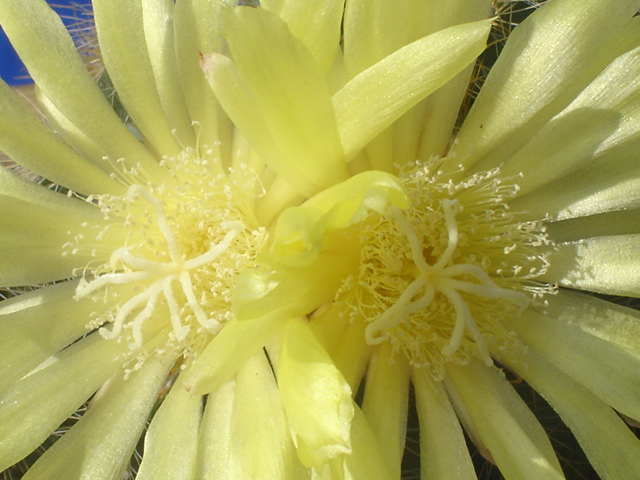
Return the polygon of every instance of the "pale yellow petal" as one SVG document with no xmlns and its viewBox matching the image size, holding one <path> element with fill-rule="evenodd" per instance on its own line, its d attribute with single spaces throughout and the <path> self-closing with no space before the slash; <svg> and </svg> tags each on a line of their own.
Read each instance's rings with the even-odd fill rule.
<svg viewBox="0 0 640 480">
<path fill-rule="evenodd" d="M 104 339 L 95 333 L 83 340 L 74 344 L 49 360 L 47 366 L 18 381 L 0 393 L 0 442 L 3 447 L 0 451 L 0 471 L 23 458 L 37 447 L 70 415 L 84 402 L 110 377 L 121 368 L 124 361 L 122 355 L 127 348 L 126 345 Z"/>
<path fill-rule="evenodd" d="M 153 69 L 146 46 L 142 4 L 141 0 L 97 0 L 92 3 L 101 56 L 120 99 L 143 137 L 162 155 L 176 156 L 180 150 L 170 126 L 158 93 Z"/>
<path fill-rule="evenodd" d="M 178 62 L 174 45 L 174 32 L 173 19 L 175 2 L 171 0 L 141 0 L 145 41 L 158 95 L 164 112 L 173 134 L 178 140 L 181 146 L 194 146 L 196 140 L 182 90 L 181 79 L 181 73 L 178 69 Z"/>
<path fill-rule="evenodd" d="M 399 478 L 404 451 L 407 422 L 410 368 L 407 359 L 401 355 L 394 355 L 392 349 L 387 343 L 382 343 L 372 357 L 368 368 L 365 392 L 362 409 L 379 443 L 385 460 L 391 471 L 394 478 Z"/>
<path fill-rule="evenodd" d="M 616 412 L 578 383 L 530 350 L 515 349 L 510 352 L 498 352 L 499 360 L 515 371 L 543 396 L 560 416 L 565 424 L 570 428 L 593 466 L 600 476 L 609 480 L 626 480 L 640 477 L 640 442 Z"/>
<path fill-rule="evenodd" d="M 611 61 L 624 52 L 637 46 L 639 30 L 629 22 L 640 6 L 639 0 L 563 0 L 549 2 L 531 15 L 515 29 L 494 66 L 461 129 L 453 150 L 464 166 L 472 166 L 476 170 L 486 170 L 501 164 L 530 139 L 533 134 L 572 101 Z"/>
<path fill-rule="evenodd" d="M 636 154 L 640 139 L 640 76 L 640 47 L 616 58 L 567 108 L 551 119 L 501 168 L 504 176 L 523 174 L 518 180 L 519 190 L 518 195 L 525 195 L 524 199 L 514 202 L 519 208 L 563 218 L 588 213 L 595 213 L 602 208 L 597 202 L 591 202 L 589 211 L 576 211 L 573 203 L 585 203 L 583 199 L 626 180 L 640 177 L 640 169 Z M 625 208 L 632 199 L 620 199 Z"/>
<path fill-rule="evenodd" d="M 25 180 L 12 174 L 4 168 L 0 168 L 0 210 L 4 212 L 0 220 L 0 247 L 3 253 L 0 259 L 0 284 L 7 286 L 30 285 L 69 278 L 74 268 L 82 267 L 92 260 L 91 252 L 83 252 L 76 255 L 63 256 L 63 245 L 73 240 L 73 236 L 81 232 L 81 227 L 84 222 L 92 222 L 99 227 L 105 225 L 98 208 L 84 201 L 67 197 Z"/>
<path fill-rule="evenodd" d="M 475 60 L 485 47 L 486 40 L 492 21 L 487 20 L 478 22 L 454 26 L 431 35 L 408 45 L 385 58 L 358 75 L 332 97 L 343 148 L 347 158 L 353 158 L 365 145 L 408 110 L 428 95 L 443 85 Z M 446 56 L 441 55 L 443 51 L 447 52 Z"/>
<path fill-rule="evenodd" d="M 307 197 L 326 187 L 348 178 L 348 173 L 341 147 L 333 112 L 328 87 L 311 54 L 301 41 L 292 35 L 284 22 L 274 14 L 263 9 L 237 8 L 226 12 L 226 38 L 233 57 L 233 63 L 217 58 L 217 63 L 207 68 L 211 85 L 218 99 L 239 129 L 266 161 L 270 167 Z"/>
<path fill-rule="evenodd" d="M 115 181 L 103 170 L 92 164 L 66 145 L 31 112 L 24 102 L 20 100 L 10 87 L 0 79 L 0 150 L 15 161 L 47 179 L 80 193 L 88 194 L 115 193 L 122 191 L 123 187 Z"/>
<path fill-rule="evenodd" d="M 544 276 L 545 280 L 558 283 L 563 286 L 581 290 L 585 290 L 615 295 L 640 296 L 640 234 L 596 237 L 560 244 L 551 256 L 549 271 Z"/>
<path fill-rule="evenodd" d="M 61 350 L 88 332 L 86 326 L 91 320 L 92 313 L 99 309 L 109 308 L 104 304 L 98 304 L 89 299 L 77 301 L 73 300 L 77 281 L 71 281 L 37 290 L 0 302 L 0 391 L 5 390 L 12 384 L 48 358 Z"/>
<path fill-rule="evenodd" d="M 302 2 L 295 0 L 262 0 L 261 7 L 277 13 L 287 24 L 292 33 L 302 41 L 312 54 L 321 72 L 326 73 L 331 67 L 339 50 L 341 31 L 341 25 L 345 0 L 326 0 L 322 2 Z"/>
<path fill-rule="evenodd" d="M 435 382 L 430 373 L 424 369 L 413 369 L 413 380 L 416 397 L 416 406 L 419 418 L 420 436 L 421 476 L 422 480 L 476 480 L 475 472 L 461 426 L 453 407 L 441 382 Z"/>
<path fill-rule="evenodd" d="M 640 233 L 640 209 L 629 209 L 627 210 L 613 211 L 604 213 L 586 216 L 582 216 L 557 222 L 550 222 L 545 226 L 552 240 L 557 243 L 575 241 L 592 237 L 612 235 L 624 235 Z"/>
<path fill-rule="evenodd" d="M 218 479 L 251 480 L 255 479 L 274 480 L 303 480 L 309 477 L 309 471 L 302 466 L 297 458 L 271 367 L 263 352 L 259 352 L 245 363 L 234 379 L 209 396 L 199 442 L 200 466 L 200 478 L 208 480 Z"/>
<path fill-rule="evenodd" d="M 152 176 L 158 174 L 157 162 L 120 120 L 90 75 L 78 53 L 74 44 L 61 20 L 47 4 L 39 0 L 5 0 L 0 3 L 0 23 L 38 86 L 64 116 L 103 149 L 113 162 L 123 157 L 129 166 L 141 165 Z"/>
<path fill-rule="evenodd" d="M 354 411 L 351 396 L 351 389 L 311 331 L 302 320 L 294 319 L 288 323 L 283 332 L 277 376 L 283 404 L 291 430 L 294 436 L 301 462 L 308 467 L 316 467 L 339 455 L 351 452 L 350 431 Z"/>
<path fill-rule="evenodd" d="M 185 101 L 191 120 L 198 123 L 193 126 L 202 146 L 214 149 L 226 165 L 230 164 L 233 127 L 211 90 L 200 65 L 201 55 L 222 51 L 224 42 L 222 36 L 222 8 L 228 4 L 237 4 L 235 0 L 216 1 L 204 0 L 181 0 L 174 5 L 174 38 L 178 67 L 181 73 L 180 78 Z"/>
<path fill-rule="evenodd" d="M 508 324 L 527 345 L 544 358 L 620 412 L 634 419 L 640 419 L 640 402 L 636 394 L 640 389 L 640 340 L 636 331 L 640 329 L 640 316 L 637 311 L 612 304 L 589 296 L 561 290 L 558 295 L 548 299 L 550 305 L 538 311 L 531 309 L 523 313 L 522 317 Z M 605 339 L 601 332 L 604 328 L 608 332 Z M 612 328 L 611 321 L 616 323 L 616 332 Z"/>
<path fill-rule="evenodd" d="M 136 477 L 137 480 L 156 480 L 160 479 L 183 480 L 197 480 L 196 470 L 197 439 L 202 413 L 202 397 L 190 395 L 179 383 L 172 386 L 152 420 L 145 435 L 144 446 L 144 455 Z"/>
<path fill-rule="evenodd" d="M 565 479 L 561 468 L 546 433 L 530 409 L 500 372 L 495 367 L 488 367 L 478 360 L 472 360 L 465 366 L 449 364 L 447 368 L 447 387 L 454 390 L 461 400 L 462 406 L 468 413 L 478 433 L 480 439 L 486 447 L 503 475 L 507 479 L 520 480 Z"/>
<path fill-rule="evenodd" d="M 83 479 L 120 480 L 130 461 L 131 455 L 146 425 L 147 420 L 156 401 L 158 393 L 165 381 L 168 370 L 174 359 L 172 354 L 148 358 L 144 364 L 127 378 L 123 378 L 122 374 L 106 387 L 106 391 L 102 392 L 99 399 L 94 399 L 91 406 L 79 421 L 39 458 L 22 479 L 26 480 Z"/>
</svg>

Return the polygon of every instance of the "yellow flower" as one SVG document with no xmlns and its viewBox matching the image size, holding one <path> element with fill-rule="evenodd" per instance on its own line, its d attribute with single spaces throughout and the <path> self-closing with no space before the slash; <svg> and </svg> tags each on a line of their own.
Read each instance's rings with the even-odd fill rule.
<svg viewBox="0 0 640 480">
<path fill-rule="evenodd" d="M 344 2 L 263 2 L 263 8 L 236 7 L 234 2 L 198 0 L 94 0 L 97 37 L 105 70 L 98 82 L 115 88 L 104 93 L 87 69 L 58 16 L 41 0 L 8 0 L 0 3 L 0 21 L 35 81 L 40 105 L 49 126 L 36 118 L 5 84 L 0 82 L 0 149 L 16 162 L 42 178 L 34 183 L 0 168 L 1 246 L 0 280 L 5 287 L 25 291 L 0 303 L 0 470 L 34 452 L 75 411 L 86 411 L 37 461 L 23 478 L 121 478 L 142 435 L 145 453 L 136 478 L 292 478 L 338 477 L 345 472 L 364 478 L 370 470 L 383 479 L 388 477 L 372 432 L 352 396 L 352 390 L 314 334 L 299 317 L 278 315 L 293 310 L 310 313 L 317 297 L 287 295 L 287 303 L 268 310 L 258 321 L 238 321 L 234 305 L 272 288 L 241 280 L 243 270 L 264 273 L 255 261 L 274 236 L 275 221 L 282 212 L 353 176 L 348 161 L 412 106 L 466 69 L 483 49 L 492 20 L 466 23 L 488 15 L 488 4 L 476 9 L 459 8 L 447 19 L 428 25 L 417 22 L 406 34 L 416 42 L 378 62 L 385 55 L 362 62 L 340 50 Z M 387 198 L 405 209 L 404 186 L 385 172 L 370 172 L 362 186 L 374 192 L 371 200 L 383 214 Z M 353 252 L 322 269 L 329 280 L 323 291 L 331 296 L 359 257 Z M 389 95 L 374 104 L 369 96 L 375 84 Z M 364 4 L 352 3 L 347 10 L 370 12 Z M 373 462 L 358 454 L 361 446 L 374 454 Z M 317 278 L 295 277 L 301 285 L 313 285 Z M 346 214 L 357 205 L 340 202 Z M 232 340 L 240 336 L 247 341 L 239 347 Z M 347 84 L 354 71 L 364 71 Z M 210 365 L 212 354 L 222 359 Z"/>
<path fill-rule="evenodd" d="M 314 359 L 295 343 L 306 328 L 315 334 L 355 392 L 364 388 L 362 411 L 378 442 L 353 440 L 351 453 L 328 461 L 334 470 L 342 463 L 355 478 L 396 478 L 400 475 L 410 383 L 414 387 L 419 421 L 422 478 L 476 478 L 462 429 L 507 479 L 565 478 L 546 433 L 501 369 L 505 368 L 523 378 L 547 400 L 573 432 L 600 477 L 622 479 L 640 476 L 640 444 L 618 413 L 637 422 L 640 416 L 637 394 L 640 314 L 581 292 L 637 297 L 640 242 L 638 223 L 638 184 L 640 37 L 635 16 L 640 2 L 552 0 L 515 29 L 454 140 L 451 136 L 460 96 L 455 79 L 423 102 L 408 102 L 389 115 L 391 108 L 401 103 L 399 90 L 414 79 L 407 53 L 404 9 L 384 4 L 347 4 L 344 22 L 344 58 L 347 81 L 332 98 L 339 132 L 352 177 L 313 196 L 301 206 L 288 209 L 278 219 L 270 251 L 257 257 L 258 268 L 242 273 L 236 293 L 237 326 L 220 334 L 196 362 L 209 363 L 185 381 L 196 391 L 216 388 L 233 358 L 220 345 L 235 352 L 250 339 L 265 343 L 281 328 L 278 380 L 283 396 L 297 397 L 301 409 L 323 408 L 327 418 L 333 417 L 328 407 L 314 404 L 305 380 L 314 377 Z M 240 102 L 224 69 L 232 67 L 219 58 L 213 88 L 238 125 L 247 107 L 230 108 Z M 386 464 L 387 474 L 358 465 L 358 459 L 373 459 L 379 451 Z M 259 56 L 241 58 L 233 52 L 237 70 L 254 68 Z M 359 408 L 355 407 L 353 430 L 362 432 Z M 269 55 L 256 44 L 252 51 Z M 289 366 L 308 362 L 308 369 Z M 273 84 L 283 83 L 274 72 Z"/>
<path fill-rule="evenodd" d="M 120 478 L 144 433 L 144 455 L 136 478 L 385 479 L 400 477 L 409 383 L 413 382 L 420 421 L 423 478 L 475 478 L 460 425 L 507 478 L 563 478 L 545 431 L 495 365 L 494 359 L 524 378 L 552 404 L 575 434 L 603 478 L 637 478 L 639 445 L 613 409 L 637 420 L 638 314 L 569 289 L 637 296 L 637 223 L 636 218 L 638 57 L 637 0 L 552 0 L 515 31 L 453 142 L 452 135 L 474 61 L 484 48 L 491 23 L 490 1 L 453 2 L 439 15 L 428 2 L 263 0 L 260 8 L 236 7 L 234 1 L 186 0 L 94 0 L 96 28 L 106 72 L 123 107 L 124 124 L 89 74 L 58 18 L 39 0 L 3 0 L 0 19 L 39 88 L 39 101 L 55 134 L 34 118 L 4 84 L 0 84 L 0 150 L 45 179 L 40 186 L 0 169 L 2 220 L 2 285 L 53 284 L 0 303 L 0 469 L 32 453 L 74 410 L 87 411 L 33 466 L 24 478 Z M 353 400 L 362 385 L 364 401 Z"/>
</svg>

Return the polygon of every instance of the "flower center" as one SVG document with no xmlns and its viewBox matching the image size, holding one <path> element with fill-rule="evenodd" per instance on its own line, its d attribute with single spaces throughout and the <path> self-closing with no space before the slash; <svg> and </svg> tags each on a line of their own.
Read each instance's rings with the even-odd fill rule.
<svg viewBox="0 0 640 480">
<path fill-rule="evenodd" d="M 256 175 L 247 170 L 225 170 L 215 160 L 204 160 L 189 149 L 179 157 L 162 162 L 174 182 L 160 186 L 140 181 L 130 186 L 125 196 L 102 196 L 97 198 L 98 204 L 111 223 L 109 228 L 126 232 L 118 235 L 98 233 L 96 241 L 105 241 L 103 237 L 126 238 L 124 244 L 114 244 L 108 261 L 96 267 L 87 266 L 76 290 L 76 300 L 90 296 L 108 298 L 117 306 L 97 314 L 90 327 L 99 327 L 100 334 L 107 339 L 126 339 L 133 351 L 145 343 L 145 330 L 168 329 L 170 341 L 181 352 L 197 350 L 232 317 L 230 305 L 237 274 L 252 263 L 266 240 L 266 229 L 258 226 L 253 213 L 253 200 L 259 195 Z M 75 251 L 86 246 L 87 235 L 80 235 L 73 246 Z"/>
<path fill-rule="evenodd" d="M 374 216 L 365 226 L 362 233 L 361 267 L 352 291 L 345 294 L 352 318 L 362 318 L 366 323 L 365 336 L 368 344 L 373 345 L 387 341 L 407 354 L 413 364 L 430 368 L 435 377 L 441 377 L 445 362 L 463 363 L 471 356 L 480 357 L 487 365 L 492 363 L 490 351 L 509 343 L 513 337 L 508 328 L 508 319 L 518 315 L 535 296 L 548 292 L 551 288 L 534 280 L 546 270 L 546 255 L 538 247 L 549 243 L 540 222 L 521 222 L 508 209 L 507 201 L 518 191 L 515 184 L 506 184 L 500 179 L 498 170 L 480 173 L 458 183 L 450 181 L 451 176 L 428 165 L 418 165 L 403 178 L 412 202 L 407 212 L 393 207 L 384 215 Z"/>
</svg>

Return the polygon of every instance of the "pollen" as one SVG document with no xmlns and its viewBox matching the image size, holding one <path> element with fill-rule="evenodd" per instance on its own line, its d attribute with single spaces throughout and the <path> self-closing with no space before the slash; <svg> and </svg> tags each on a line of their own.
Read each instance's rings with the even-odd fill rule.
<svg viewBox="0 0 640 480">
<path fill-rule="evenodd" d="M 487 365 L 492 364 L 491 351 L 497 348 L 507 348 L 514 340 L 508 326 L 508 319 L 520 315 L 523 309 L 554 288 L 536 280 L 548 269 L 548 258 L 541 246 L 550 244 L 541 222 L 519 221 L 520 215 L 509 210 L 508 202 L 518 191 L 514 179 L 501 179 L 499 169 L 478 173 L 458 183 L 452 181 L 456 172 L 447 172 L 440 167 L 446 163 L 433 161 L 426 164 L 416 164 L 402 175 L 412 203 L 406 211 L 392 206 L 385 213 L 371 217 L 361 232 L 361 261 L 358 277 L 349 279 L 350 288 L 342 289 L 337 300 L 345 302 L 351 321 L 365 321 L 365 339 L 370 346 L 388 342 L 397 350 L 403 351 L 415 366 L 428 368 L 435 377 L 441 380 L 446 362 L 465 363 L 471 357 L 478 357 Z"/>
<path fill-rule="evenodd" d="M 126 194 L 121 196 L 101 196 L 90 200 L 99 206 L 109 222 L 109 231 L 87 232 L 77 236 L 66 246 L 72 253 L 95 244 L 109 243 L 112 247 L 107 262 L 87 266 L 83 271 L 75 293 L 75 300 L 90 297 L 117 305 L 105 311 L 98 311 L 88 328 L 95 329 L 105 338 L 126 341 L 132 351 L 140 349 L 148 340 L 146 332 L 168 332 L 169 344 L 185 355 L 196 352 L 231 319 L 231 299 L 237 274 L 252 263 L 266 240 L 266 230 L 257 223 L 253 209 L 254 200 L 262 194 L 256 175 L 247 168 L 226 169 L 209 153 L 203 156 L 188 148 L 179 157 L 163 160 L 162 167 L 168 171 L 167 182 L 161 185 L 142 181 L 129 185 Z"/>
</svg>

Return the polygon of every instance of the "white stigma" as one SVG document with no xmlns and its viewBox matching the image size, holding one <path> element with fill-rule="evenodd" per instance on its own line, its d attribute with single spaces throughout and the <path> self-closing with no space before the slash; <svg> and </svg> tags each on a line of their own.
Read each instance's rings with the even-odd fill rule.
<svg viewBox="0 0 640 480">
<path fill-rule="evenodd" d="M 157 306 L 160 296 L 164 296 L 169 312 L 174 336 L 179 341 L 185 340 L 191 327 L 182 323 L 183 311 L 174 294 L 176 284 L 182 290 L 186 303 L 198 322 L 208 333 L 215 334 L 221 329 L 220 322 L 208 316 L 201 306 L 195 294 L 191 276 L 191 272 L 214 261 L 228 250 L 234 240 L 244 229 L 243 225 L 236 221 L 225 221 L 220 225 L 228 231 L 219 243 L 212 244 L 207 252 L 187 260 L 170 226 L 162 203 L 141 185 L 131 185 L 128 190 L 128 200 L 133 201 L 140 197 L 147 201 L 154 209 L 157 224 L 167 245 L 169 261 L 165 262 L 152 261 L 135 255 L 126 247 L 117 248 L 110 257 L 110 266 L 115 271 L 119 269 L 125 271 L 103 274 L 89 281 L 82 279 L 76 289 L 75 300 L 80 299 L 110 285 L 118 285 L 151 280 L 150 284 L 141 292 L 127 300 L 117 311 L 111 329 L 102 327 L 98 330 L 103 337 L 111 339 L 119 337 L 126 326 L 131 326 L 133 341 L 129 346 L 132 350 L 138 348 L 143 344 L 142 326 L 153 314 Z M 139 312 L 133 316 L 133 312 L 141 308 Z"/>
<path fill-rule="evenodd" d="M 502 288 L 493 282 L 485 271 L 476 265 L 452 263 L 458 244 L 458 231 L 456 217 L 457 200 L 445 199 L 441 201 L 447 234 L 447 245 L 444 251 L 433 265 L 429 265 L 424 257 L 423 246 L 419 237 L 414 228 L 399 209 L 393 209 L 391 213 L 399 229 L 406 237 L 409 243 L 412 259 L 417 269 L 417 275 L 398 298 L 396 302 L 379 316 L 367 325 L 365 332 L 366 342 L 371 345 L 379 344 L 388 339 L 390 330 L 408 319 L 410 315 L 429 306 L 438 292 L 442 295 L 453 305 L 455 313 L 455 321 L 449 341 L 441 350 L 442 355 L 451 357 L 458 349 L 467 330 L 475 342 L 480 357 L 489 366 L 492 362 L 487 344 L 461 292 L 472 295 L 504 300 L 523 309 L 529 304 L 529 299 L 524 293 Z M 461 280 L 461 277 L 471 278 L 476 281 Z"/>
</svg>

